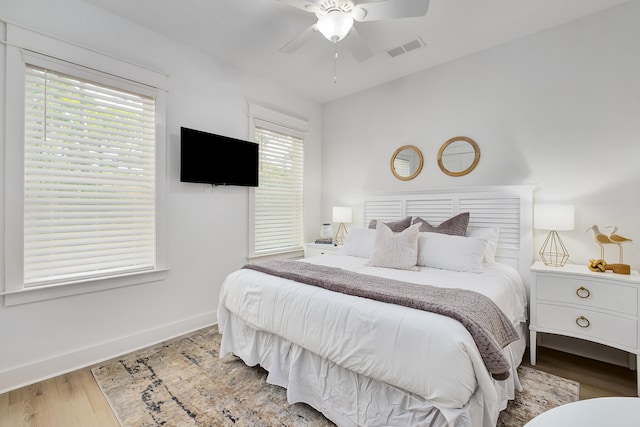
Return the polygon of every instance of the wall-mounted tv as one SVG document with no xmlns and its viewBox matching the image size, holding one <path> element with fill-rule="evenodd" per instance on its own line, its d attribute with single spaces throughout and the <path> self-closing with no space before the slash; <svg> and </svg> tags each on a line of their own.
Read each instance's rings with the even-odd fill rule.
<svg viewBox="0 0 640 427">
<path fill-rule="evenodd" d="M 181 144 L 180 178 L 181 182 L 204 183 L 215 185 L 228 185 L 258 187 L 258 159 L 259 147 L 256 143 L 188 128 L 181 127 L 180 146 Z"/>
</svg>

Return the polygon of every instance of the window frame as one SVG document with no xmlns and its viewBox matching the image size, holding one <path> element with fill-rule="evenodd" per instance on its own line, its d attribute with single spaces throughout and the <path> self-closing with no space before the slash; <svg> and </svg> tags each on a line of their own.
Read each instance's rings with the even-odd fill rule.
<svg viewBox="0 0 640 427">
<path fill-rule="evenodd" d="M 290 132 L 292 136 L 300 136 L 303 140 L 303 159 L 305 151 L 304 141 L 308 132 L 309 125 L 307 120 L 294 117 L 254 103 L 249 103 L 249 139 L 255 142 L 256 122 L 267 123 L 270 130 L 282 133 L 286 133 Z M 255 239 L 256 235 L 255 222 L 255 216 L 256 188 L 251 188 L 249 194 L 249 226 L 248 259 L 260 258 L 277 255 L 297 253 L 302 252 L 304 243 L 302 240 L 299 245 L 285 250 L 275 250 L 256 253 L 255 248 Z M 304 240 L 304 207 L 303 205 L 301 224 L 302 237 Z M 304 167 L 303 169 L 303 191 L 302 198 L 304 203 L 305 198 Z"/>
<path fill-rule="evenodd" d="M 4 41 L 6 66 L 5 97 L 5 132 L 4 136 L 5 156 L 5 240 L 4 263 L 5 274 L 2 294 L 6 306 L 26 303 L 158 281 L 166 278 L 167 272 L 165 227 L 166 185 L 166 130 L 165 125 L 167 76 L 140 66 L 9 23 L 4 23 L 6 37 Z M 40 286 L 24 286 L 24 158 L 25 82 L 26 62 L 31 62 L 50 63 L 54 69 L 105 84 L 153 96 L 156 101 L 156 117 L 155 220 L 156 256 L 155 269 L 137 272 L 102 276 Z"/>
</svg>

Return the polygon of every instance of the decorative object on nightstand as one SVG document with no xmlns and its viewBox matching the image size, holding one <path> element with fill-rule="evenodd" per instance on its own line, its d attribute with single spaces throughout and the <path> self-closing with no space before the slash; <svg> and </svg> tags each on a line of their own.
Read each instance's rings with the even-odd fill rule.
<svg viewBox="0 0 640 427">
<path fill-rule="evenodd" d="M 618 230 L 617 226 L 613 225 L 614 226 L 608 226 L 605 228 L 609 228 L 612 230 L 608 236 L 609 240 L 618 245 L 619 249 L 619 263 L 623 265 L 623 249 L 622 244 L 632 242 L 632 239 L 617 234 L 617 230 Z"/>
<path fill-rule="evenodd" d="M 618 274 L 630 274 L 630 265 L 623 263 L 623 254 L 622 243 L 632 242 L 630 239 L 617 234 L 617 226 L 609 226 L 612 230 L 611 234 L 607 235 L 601 232 L 596 224 L 594 225 L 587 230 L 587 232 L 591 231 L 595 242 L 600 246 L 600 259 L 597 260 L 591 259 L 588 266 L 591 271 L 602 272 L 610 270 Z M 619 263 L 615 264 L 607 264 L 604 258 L 604 245 L 616 244 L 619 248 Z"/>
<path fill-rule="evenodd" d="M 332 216 L 333 222 L 339 223 L 337 231 L 335 235 L 335 240 L 338 245 L 343 245 L 347 234 L 345 223 L 352 223 L 352 209 L 349 207 L 333 207 Z"/>
<path fill-rule="evenodd" d="M 333 238 L 328 239 L 324 239 L 320 238 L 318 239 L 316 239 L 314 243 L 316 244 L 333 245 L 334 243 Z"/>
<path fill-rule="evenodd" d="M 630 265 L 626 264 L 608 264 L 602 259 L 597 260 L 593 259 L 590 259 L 590 264 L 589 262 L 588 267 L 591 271 L 598 272 L 604 272 L 610 269 L 613 273 L 622 274 L 630 274 Z"/>
<path fill-rule="evenodd" d="M 598 272 L 605 272 L 607 269 L 607 264 L 604 260 L 600 259 L 596 260 L 594 259 L 590 259 L 590 264 L 589 262 L 588 267 L 591 271 Z"/>
<path fill-rule="evenodd" d="M 534 206 L 534 229 L 549 230 L 549 233 L 539 253 L 544 264 L 549 266 L 560 267 L 564 266 L 569 257 L 569 254 L 559 236 L 557 231 L 574 230 L 574 224 L 575 208 L 571 205 L 542 204 Z"/>
<path fill-rule="evenodd" d="M 321 240 L 332 240 L 333 238 L 333 228 L 330 223 L 327 223 L 323 224 L 320 230 L 320 234 L 319 235 Z"/>
<path fill-rule="evenodd" d="M 595 242 L 597 244 L 600 246 L 600 259 L 604 259 L 604 245 L 613 244 L 615 243 L 609 239 L 609 237 L 600 231 L 598 226 L 594 224 L 586 230 L 587 232 L 591 231 Z"/>
</svg>

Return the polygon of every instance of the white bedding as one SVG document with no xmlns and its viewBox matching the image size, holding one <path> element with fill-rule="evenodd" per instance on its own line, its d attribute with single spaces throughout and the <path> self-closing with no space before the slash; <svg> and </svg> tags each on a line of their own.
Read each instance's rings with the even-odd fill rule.
<svg viewBox="0 0 640 427">
<path fill-rule="evenodd" d="M 345 370 L 387 385 L 393 386 L 420 397 L 438 410 L 451 425 L 471 425 L 470 419 L 481 413 L 482 425 L 495 425 L 498 413 L 506 405 L 505 398 L 512 398 L 513 389 L 519 387 L 515 366 L 520 362 L 524 346 L 521 341 L 504 349 L 513 364 L 511 376 L 506 382 L 495 382 L 487 371 L 470 334 L 458 321 L 437 314 L 341 294 L 279 278 L 248 269 L 241 269 L 230 274 L 223 284 L 218 312 L 219 328 L 223 335 L 221 356 L 231 352 L 241 356 L 247 364 L 267 363 L 264 355 L 250 356 L 250 352 L 274 352 L 278 345 L 292 343 L 295 349 L 302 349 Z M 516 271 L 508 266 L 496 263 L 486 264 L 482 273 L 461 272 L 424 268 L 419 271 L 408 271 L 366 266 L 368 259 L 342 255 L 324 255 L 299 261 L 333 266 L 365 274 L 376 275 L 409 282 L 474 290 L 491 298 L 517 327 L 526 320 L 526 292 Z M 257 342 L 257 337 L 273 335 L 282 339 L 269 344 Z M 252 343 L 241 337 L 248 330 L 266 333 L 252 338 Z M 290 385 L 286 378 L 274 381 L 284 386 Z M 342 419 L 335 421 L 341 424 L 348 424 Z M 353 426 L 361 422 L 352 419 Z M 291 356 L 281 354 L 280 359 Z"/>
</svg>

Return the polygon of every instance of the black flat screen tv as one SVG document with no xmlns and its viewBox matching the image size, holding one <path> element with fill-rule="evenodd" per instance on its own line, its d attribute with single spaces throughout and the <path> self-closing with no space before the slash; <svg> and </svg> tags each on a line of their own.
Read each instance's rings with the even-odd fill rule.
<svg viewBox="0 0 640 427">
<path fill-rule="evenodd" d="M 217 185 L 226 185 L 258 187 L 258 158 L 259 148 L 258 144 L 252 142 L 215 134 L 188 128 L 181 127 L 180 145 L 181 149 L 180 162 L 180 182 L 203 183 Z"/>
</svg>

